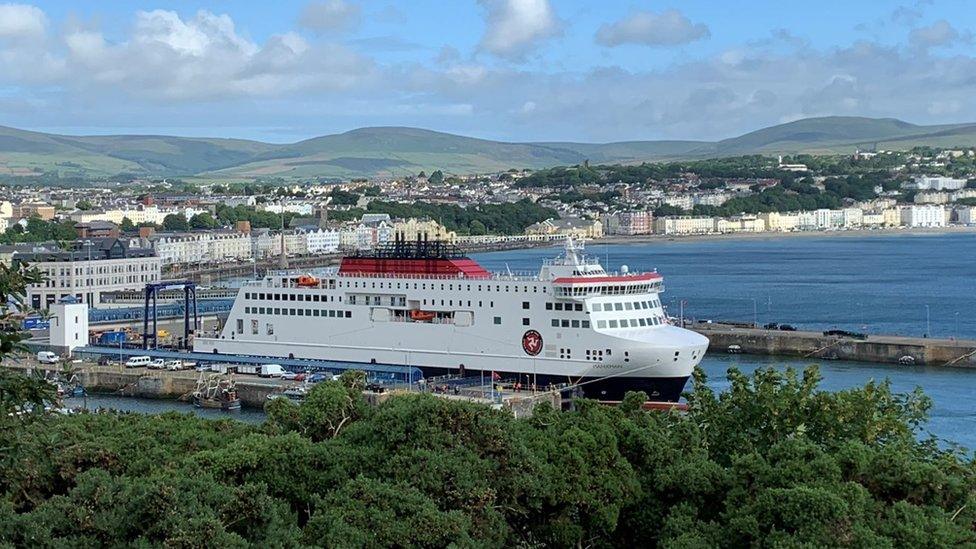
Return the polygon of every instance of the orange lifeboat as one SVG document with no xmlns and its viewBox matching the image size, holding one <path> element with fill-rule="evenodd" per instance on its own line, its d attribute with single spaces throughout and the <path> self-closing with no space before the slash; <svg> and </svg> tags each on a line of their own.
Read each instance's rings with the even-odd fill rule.
<svg viewBox="0 0 976 549">
<path fill-rule="evenodd" d="M 297 282 L 298 287 L 317 287 L 320 282 L 318 278 L 308 275 L 303 275 L 298 277 Z"/>
<path fill-rule="evenodd" d="M 410 310 L 410 316 L 411 320 L 421 322 L 431 322 L 435 316 L 434 312 L 418 310 Z"/>
</svg>

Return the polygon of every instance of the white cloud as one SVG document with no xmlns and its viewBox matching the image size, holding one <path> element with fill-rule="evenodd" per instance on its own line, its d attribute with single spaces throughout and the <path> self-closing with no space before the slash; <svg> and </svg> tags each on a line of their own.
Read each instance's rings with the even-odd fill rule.
<svg viewBox="0 0 976 549">
<path fill-rule="evenodd" d="M 423 61 L 377 61 L 345 44 L 288 31 L 253 41 L 227 16 L 204 11 L 186 16 L 160 10 L 137 13 L 127 33 L 111 32 L 70 26 L 58 36 L 47 22 L 27 40 L 0 37 L 0 120 L 12 126 L 91 126 L 121 124 L 152 129 L 200 125 L 205 133 L 241 135 L 242 119 L 251 127 L 283 128 L 303 136 L 367 125 L 411 125 L 511 140 L 617 140 L 659 138 L 721 138 L 799 117 L 831 115 L 891 116 L 918 123 L 944 123 L 976 119 L 976 56 L 969 51 L 947 51 L 931 45 L 945 43 L 947 33 L 932 33 L 922 42 L 894 44 L 865 40 L 830 48 L 816 48 L 806 41 L 778 31 L 768 39 L 736 44 L 708 56 L 640 70 L 614 65 L 540 71 L 509 63 L 500 63 L 448 46 Z M 540 35 L 509 32 L 508 36 L 535 36 L 507 55 L 525 55 Z M 966 34 L 957 28 L 957 44 Z"/>
<path fill-rule="evenodd" d="M 324 0 L 312 2 L 306 5 L 302 11 L 299 20 L 300 25 L 316 32 L 322 33 L 348 30 L 357 26 L 360 22 L 361 10 L 358 5 L 347 3 L 343 0 Z"/>
<path fill-rule="evenodd" d="M 36 38 L 44 35 L 47 22 L 47 18 L 42 10 L 34 6 L 22 4 L 5 3 L 0 5 L 0 38 Z"/>
<path fill-rule="evenodd" d="M 625 18 L 610 24 L 606 24 L 600 27 L 596 34 L 596 41 L 602 45 L 611 47 L 627 44 L 636 44 L 652 46 L 670 46 L 683 44 L 707 38 L 711 35 L 707 25 L 700 23 L 694 23 L 677 9 L 669 9 L 658 13 L 647 11 L 634 11 Z"/>
<path fill-rule="evenodd" d="M 909 39 L 910 43 L 914 46 L 922 49 L 934 47 L 948 46 L 958 42 L 972 42 L 972 35 L 968 32 L 960 32 L 947 21 L 943 19 L 935 22 L 927 26 L 915 28 L 910 32 Z"/>
<path fill-rule="evenodd" d="M 486 31 L 480 43 L 481 48 L 495 55 L 513 60 L 521 60 L 529 50 L 543 40 L 558 35 L 561 31 L 561 25 L 548 0 L 478 0 L 487 12 L 487 26 Z"/>
</svg>

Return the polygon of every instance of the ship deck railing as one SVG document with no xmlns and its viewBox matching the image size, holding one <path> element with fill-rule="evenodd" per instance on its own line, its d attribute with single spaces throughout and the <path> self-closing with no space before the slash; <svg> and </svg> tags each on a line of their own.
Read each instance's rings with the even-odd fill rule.
<svg viewBox="0 0 976 549">
<path fill-rule="evenodd" d="M 463 273 L 449 274 L 393 273 L 334 273 L 320 278 L 318 284 L 299 284 L 297 279 L 299 275 L 295 273 L 273 278 L 270 283 L 266 280 L 245 281 L 242 287 L 298 289 L 324 289 L 329 288 L 327 281 L 330 277 L 341 278 L 374 279 L 415 280 L 462 281 L 487 282 L 548 282 L 532 272 L 521 271 L 508 273 L 490 273 L 486 275 L 467 275 Z M 615 272 L 593 273 L 593 278 L 626 276 L 635 277 L 645 273 L 638 272 L 620 273 Z M 631 282 L 617 282 L 616 284 L 626 284 Z"/>
</svg>

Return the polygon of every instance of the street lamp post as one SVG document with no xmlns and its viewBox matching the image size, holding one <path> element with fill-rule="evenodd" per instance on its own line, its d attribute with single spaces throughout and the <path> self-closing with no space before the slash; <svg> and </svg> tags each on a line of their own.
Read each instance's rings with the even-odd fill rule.
<svg viewBox="0 0 976 549">
<path fill-rule="evenodd" d="M 756 298 L 752 298 L 752 299 L 754 306 L 754 327 L 758 327 L 758 302 Z"/>
</svg>

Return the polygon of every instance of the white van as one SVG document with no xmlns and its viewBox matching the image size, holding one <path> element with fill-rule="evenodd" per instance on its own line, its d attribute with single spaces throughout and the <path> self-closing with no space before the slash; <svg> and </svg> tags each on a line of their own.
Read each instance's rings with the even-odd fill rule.
<svg viewBox="0 0 976 549">
<path fill-rule="evenodd" d="M 284 372 L 284 370 L 281 365 L 277 364 L 265 364 L 260 367 L 259 377 L 281 377 Z"/>
<path fill-rule="evenodd" d="M 128 359 L 125 363 L 125 367 L 129 368 L 136 367 L 146 367 L 152 362 L 152 358 L 148 356 L 133 356 Z"/>
<path fill-rule="evenodd" d="M 48 351 L 41 351 L 36 354 L 36 358 L 39 363 L 44 364 L 55 364 L 59 362 L 59 357 L 55 353 Z"/>
<path fill-rule="evenodd" d="M 147 368 L 152 369 L 161 369 L 165 368 L 165 360 L 161 358 L 157 358 L 152 360 L 151 360 L 147 367 Z"/>
</svg>

